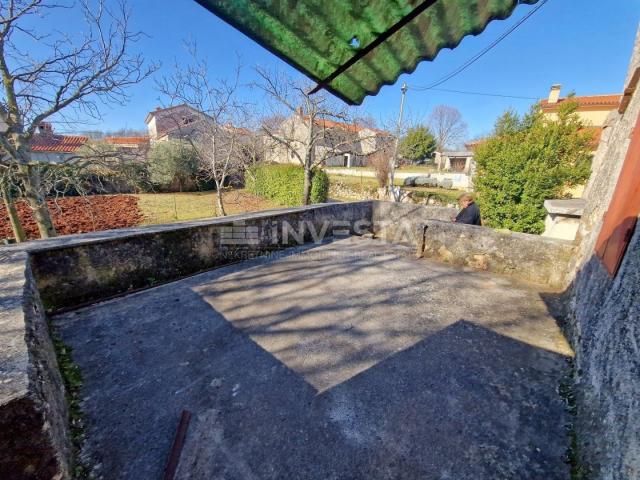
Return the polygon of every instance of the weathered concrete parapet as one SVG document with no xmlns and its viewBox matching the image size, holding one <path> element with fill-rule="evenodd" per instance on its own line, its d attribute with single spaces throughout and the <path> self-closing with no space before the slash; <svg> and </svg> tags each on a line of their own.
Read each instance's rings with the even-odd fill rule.
<svg viewBox="0 0 640 480">
<path fill-rule="evenodd" d="M 327 236 L 353 233 L 356 228 L 370 229 L 371 201 L 360 202 L 325 204 L 165 225 L 118 230 L 66 237 L 37 242 L 27 245 L 41 298 L 47 310 L 52 312 L 75 307 L 87 302 L 99 301 L 114 295 L 176 279 L 219 266 L 235 262 Z"/>
<path fill-rule="evenodd" d="M 570 242 L 540 237 L 536 235 L 500 231 L 487 228 L 428 219 L 423 225 L 424 238 L 423 244 L 417 246 L 424 256 L 457 265 L 509 275 L 519 279 L 539 284 L 545 284 L 555 288 L 564 287 L 566 272 L 575 248 Z"/>
<path fill-rule="evenodd" d="M 500 231 L 489 228 L 452 223 L 457 211 L 451 208 L 403 204 L 387 202 L 373 202 L 372 209 L 373 232 L 378 237 L 390 242 L 408 244 L 415 247 L 418 255 L 453 264 L 510 275 L 520 279 L 557 288 L 565 286 L 567 271 L 575 248 L 571 242 L 527 234 Z"/>
<path fill-rule="evenodd" d="M 372 205 L 372 217 L 373 231 L 376 236 L 390 242 L 416 246 L 423 238 L 424 223 L 429 220 L 451 221 L 458 211 L 452 208 L 378 201 L 374 201 Z"/>
<path fill-rule="evenodd" d="M 46 320 L 29 264 L 26 252 L 0 252 L 0 268 L 3 274 L 0 283 L 0 478 L 13 479 L 27 478 L 40 479 L 63 479 L 69 477 L 70 448 L 67 421 L 68 416 L 64 390 Z"/>
</svg>

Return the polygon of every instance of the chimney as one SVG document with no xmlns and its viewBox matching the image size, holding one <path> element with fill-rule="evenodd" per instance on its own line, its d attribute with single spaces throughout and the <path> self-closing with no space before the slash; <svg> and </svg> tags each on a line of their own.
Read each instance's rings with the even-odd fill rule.
<svg viewBox="0 0 640 480">
<path fill-rule="evenodd" d="M 39 133 L 41 134 L 45 134 L 49 135 L 53 134 L 53 127 L 51 123 L 49 122 L 41 122 L 39 125 Z"/>
<path fill-rule="evenodd" d="M 554 84 L 556 85 L 552 85 L 549 95 L 548 100 L 548 104 L 557 104 L 559 100 L 560 96 L 561 88 L 562 86 L 559 84 Z"/>
</svg>

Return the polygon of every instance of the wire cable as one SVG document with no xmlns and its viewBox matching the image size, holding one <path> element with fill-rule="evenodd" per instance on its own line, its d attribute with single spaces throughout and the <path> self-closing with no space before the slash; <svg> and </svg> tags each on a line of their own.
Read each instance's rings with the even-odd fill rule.
<svg viewBox="0 0 640 480">
<path fill-rule="evenodd" d="M 452 93 L 472 95 L 482 96 L 497 97 L 514 99 L 531 100 L 540 100 L 536 97 L 521 96 L 515 95 L 501 94 L 482 92 L 467 91 L 448 89 L 435 88 L 431 88 L 430 91 L 439 92 Z M 425 89 L 420 89 L 416 91 L 425 91 Z M 409 87 L 410 91 L 414 88 Z"/>
<path fill-rule="evenodd" d="M 416 91 L 430 90 L 435 88 L 456 76 L 465 70 L 496 46 L 545 5 L 549 0 L 542 0 L 539 4 L 511 27 L 499 37 L 486 47 L 468 60 L 459 67 L 450 73 L 433 83 L 427 86 L 415 86 L 409 85 L 410 88 Z"/>
</svg>

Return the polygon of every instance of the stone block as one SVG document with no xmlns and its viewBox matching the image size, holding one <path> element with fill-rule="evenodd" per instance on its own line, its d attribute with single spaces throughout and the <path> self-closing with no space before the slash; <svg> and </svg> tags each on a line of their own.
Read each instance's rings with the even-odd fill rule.
<svg viewBox="0 0 640 480">
<path fill-rule="evenodd" d="M 63 385 L 44 313 L 30 269 L 26 252 L 10 253 L 2 252 L 0 256 L 2 271 L 0 294 L 0 404 L 0 479 L 65 479 L 70 477 L 70 446 L 67 422 L 68 413 Z"/>
</svg>

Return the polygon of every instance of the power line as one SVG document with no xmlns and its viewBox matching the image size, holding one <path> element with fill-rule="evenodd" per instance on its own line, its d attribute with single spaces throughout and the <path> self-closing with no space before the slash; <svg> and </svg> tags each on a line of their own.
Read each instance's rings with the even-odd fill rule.
<svg viewBox="0 0 640 480">
<path fill-rule="evenodd" d="M 478 53 L 472 57 L 455 70 L 428 86 L 413 86 L 409 85 L 410 88 L 417 91 L 430 90 L 442 84 L 461 73 L 491 50 L 514 31 L 548 2 L 548 0 L 542 0 L 539 4 L 526 15 L 494 41 Z"/>
<path fill-rule="evenodd" d="M 540 100 L 536 97 L 533 97 L 492 93 L 455 90 L 449 89 L 431 88 L 430 91 L 434 91 L 441 92 L 462 94 L 482 96 L 496 97 L 516 99 L 529 100 Z M 410 87 L 411 90 L 424 91 L 428 89 L 417 89 Z"/>
</svg>

